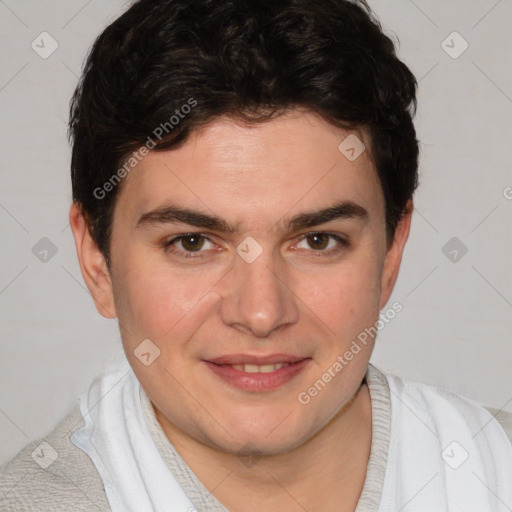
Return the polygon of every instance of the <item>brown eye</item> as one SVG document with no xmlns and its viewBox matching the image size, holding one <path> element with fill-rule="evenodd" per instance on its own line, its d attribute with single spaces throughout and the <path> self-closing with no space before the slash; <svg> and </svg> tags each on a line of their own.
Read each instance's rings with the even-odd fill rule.
<svg viewBox="0 0 512 512">
<path fill-rule="evenodd" d="M 338 252 L 348 248 L 350 245 L 346 239 L 334 234 L 326 232 L 313 232 L 311 233 L 305 234 L 297 246 L 297 248 L 309 250 L 312 255 L 319 256 L 324 256 L 333 255 Z"/>
<path fill-rule="evenodd" d="M 181 243 L 183 248 L 187 251 L 195 252 L 200 250 L 204 246 L 205 237 L 201 235 L 191 234 L 192 235 L 187 235 L 180 238 Z"/>
<path fill-rule="evenodd" d="M 212 250 L 215 250 L 215 245 L 207 235 L 199 233 L 186 233 L 175 237 L 172 239 L 163 243 L 162 247 L 166 253 L 171 254 L 177 258 L 192 259 L 207 258 L 212 256 Z"/>
<path fill-rule="evenodd" d="M 322 233 L 315 233 L 307 236 L 306 239 L 309 245 L 312 249 L 323 250 L 328 246 L 330 237 L 328 234 Z"/>
</svg>

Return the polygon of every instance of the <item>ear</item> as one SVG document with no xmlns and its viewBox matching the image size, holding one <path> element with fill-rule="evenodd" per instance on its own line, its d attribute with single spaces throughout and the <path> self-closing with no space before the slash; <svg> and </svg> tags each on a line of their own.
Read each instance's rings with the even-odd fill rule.
<svg viewBox="0 0 512 512">
<path fill-rule="evenodd" d="M 104 256 L 91 236 L 87 222 L 78 203 L 73 203 L 71 207 L 69 216 L 70 224 L 73 234 L 82 275 L 93 299 L 96 307 L 99 313 L 106 318 L 115 318 L 116 316 L 113 295 L 113 289 L 109 270 Z"/>
<path fill-rule="evenodd" d="M 413 208 L 413 203 L 411 198 L 407 203 L 403 214 L 396 228 L 392 243 L 388 248 L 381 277 L 381 292 L 379 305 L 379 309 L 383 308 L 389 299 L 394 288 L 398 274 L 405 245 L 409 235 Z"/>
</svg>

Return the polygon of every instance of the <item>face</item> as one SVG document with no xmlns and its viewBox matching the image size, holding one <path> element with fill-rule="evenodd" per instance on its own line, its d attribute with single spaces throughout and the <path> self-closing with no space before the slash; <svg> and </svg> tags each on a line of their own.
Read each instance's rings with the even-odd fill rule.
<svg viewBox="0 0 512 512">
<path fill-rule="evenodd" d="M 249 442 L 265 454 L 286 452 L 308 441 L 338 414 L 359 388 L 374 344 L 372 339 L 348 363 L 305 404 L 304 395 L 336 363 L 363 330 L 374 325 L 391 292 L 407 234 L 388 247 L 385 234 L 385 204 L 380 184 L 367 150 L 352 162 L 337 147 L 351 133 L 331 126 L 312 113 L 293 111 L 274 120 L 249 126 L 222 117 L 194 134 L 177 150 L 150 153 L 126 177 L 115 207 L 111 244 L 111 270 L 104 284 L 90 285 L 97 304 L 112 304 L 99 310 L 118 317 L 125 351 L 134 371 L 157 410 L 159 420 L 206 444 L 234 454 Z M 138 357 L 142 340 L 149 348 L 151 364 L 145 366 Z M 352 133 L 365 140 L 364 133 Z"/>
</svg>

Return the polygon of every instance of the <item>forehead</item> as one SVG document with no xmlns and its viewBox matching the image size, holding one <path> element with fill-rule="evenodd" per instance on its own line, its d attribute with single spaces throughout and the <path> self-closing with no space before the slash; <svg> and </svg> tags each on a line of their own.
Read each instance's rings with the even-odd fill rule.
<svg viewBox="0 0 512 512">
<path fill-rule="evenodd" d="M 383 213 L 383 199 L 378 178 L 369 154 L 369 139 L 364 131 L 347 131 L 333 126 L 313 113 L 292 111 L 280 117 L 251 125 L 229 118 L 220 118 L 192 133 L 184 144 L 177 149 L 152 152 L 141 160 L 125 179 L 116 207 L 131 217 L 139 216 L 145 211 L 163 206 L 170 201 L 186 207 L 196 207 L 218 213 L 227 212 L 234 215 L 233 222 L 244 222 L 265 217 L 271 223 L 273 217 L 282 217 L 287 212 L 294 213 L 342 200 L 350 200 L 363 203 L 370 213 Z"/>
</svg>

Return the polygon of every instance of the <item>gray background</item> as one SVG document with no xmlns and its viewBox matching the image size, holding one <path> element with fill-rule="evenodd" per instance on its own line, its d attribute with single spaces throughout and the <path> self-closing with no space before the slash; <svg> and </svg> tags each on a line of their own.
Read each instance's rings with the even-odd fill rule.
<svg viewBox="0 0 512 512">
<path fill-rule="evenodd" d="M 385 371 L 450 389 L 486 405 L 512 411 L 512 264 L 512 175 L 510 167 L 512 149 L 511 0 L 449 1 L 375 0 L 370 2 L 389 35 L 400 40 L 399 53 L 419 80 L 419 107 L 416 124 L 421 146 L 420 188 L 416 196 L 416 211 L 397 286 L 389 304 L 399 300 L 404 310 L 380 332 L 372 362 Z M 119 0 L 0 0 L 0 145 L 0 226 L 2 243 L 0 273 L 0 463 L 9 458 L 30 440 L 44 435 L 65 414 L 88 383 L 121 348 L 116 321 L 100 318 L 81 278 L 67 218 L 71 198 L 69 172 L 70 153 L 66 137 L 68 106 L 87 50 L 101 30 L 121 13 L 127 3 Z M 43 30 L 58 42 L 58 49 L 45 60 L 31 48 L 32 41 L 47 52 L 51 40 L 40 41 Z M 456 59 L 448 55 L 441 45 L 445 39 L 449 51 L 459 53 L 462 41 L 449 35 L 456 30 L 470 46 Z M 43 253 L 48 246 L 47 237 L 58 251 Z M 458 241 L 442 250 L 454 236 Z"/>
</svg>

